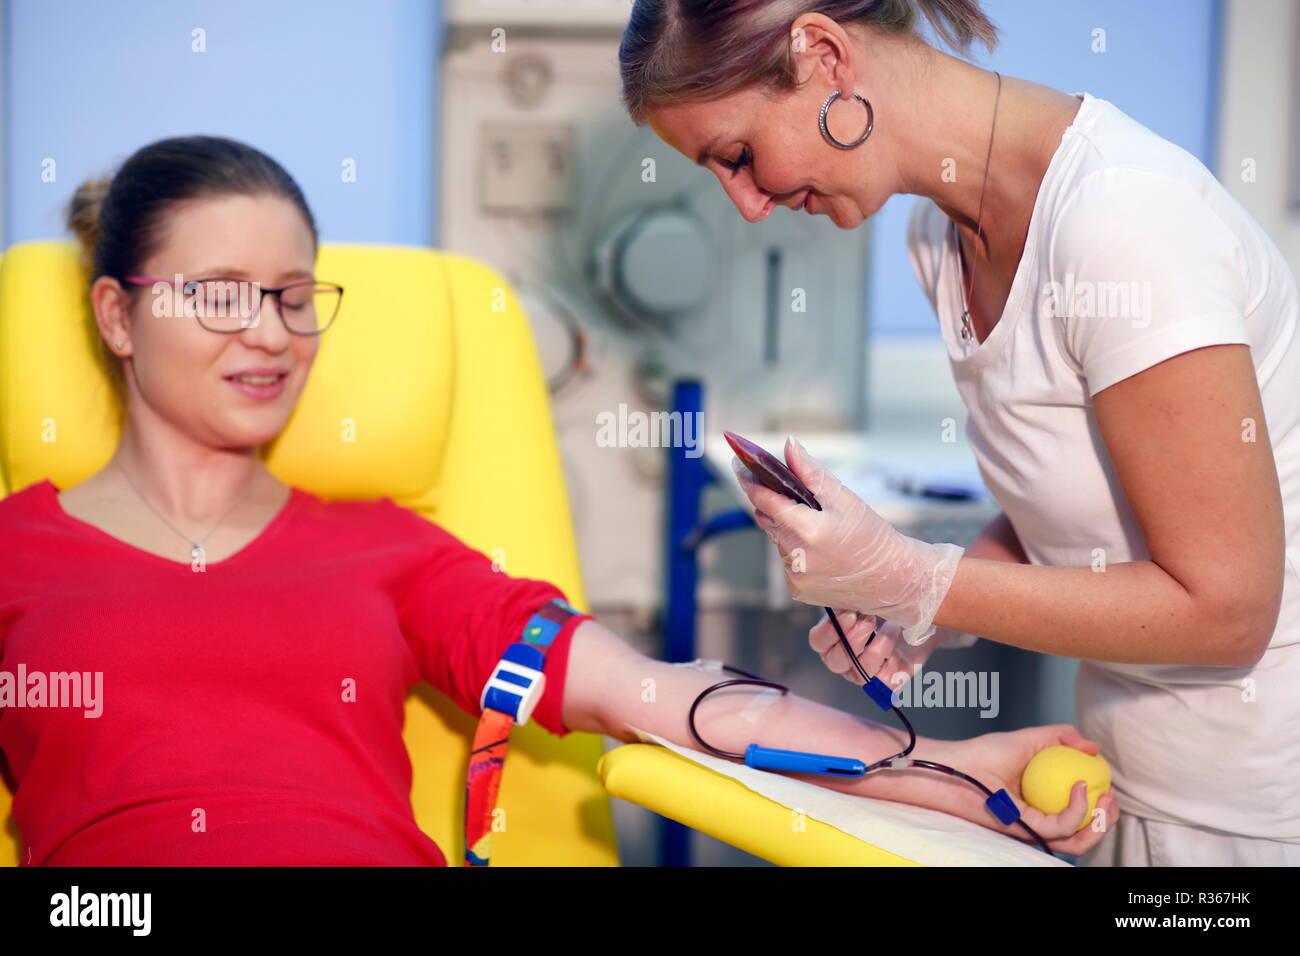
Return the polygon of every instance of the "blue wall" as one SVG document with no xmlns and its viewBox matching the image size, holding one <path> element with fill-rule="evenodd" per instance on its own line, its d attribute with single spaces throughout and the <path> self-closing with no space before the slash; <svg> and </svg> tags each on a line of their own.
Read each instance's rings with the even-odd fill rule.
<svg viewBox="0 0 1300 956">
<path fill-rule="evenodd" d="M 1159 135 L 1185 148 L 1214 171 L 1212 162 L 1218 62 L 1220 0 L 985 0 L 982 6 L 1001 33 L 997 51 L 990 56 L 980 45 L 973 49 L 972 60 L 992 70 L 1038 82 L 1072 94 L 1086 91 L 1108 101 Z M 939 336 L 932 308 L 918 287 L 906 251 L 906 222 L 916 196 L 894 196 L 873 218 L 868 298 L 869 318 L 874 337 Z M 1106 53 L 1094 53 L 1091 49 L 1093 28 L 1105 29 Z"/>
<path fill-rule="evenodd" d="M 140 146 L 166 136 L 202 133 L 242 139 L 273 156 L 299 181 L 315 213 L 324 239 L 430 245 L 436 233 L 436 88 L 442 14 L 441 0 L 302 0 L 197 2 L 193 0 L 8 0 L 6 8 L 5 239 L 9 243 L 64 236 L 61 207 L 86 177 L 112 169 Z M 46 156 L 57 160 L 57 182 L 42 183 L 41 164 Z M 207 53 L 191 52 L 191 30 L 205 29 Z M 341 181 L 342 162 L 356 159 L 356 183 Z"/>
<path fill-rule="evenodd" d="M 83 178 L 113 167 L 142 144 L 163 136 L 203 132 L 242 138 L 278 158 L 302 184 L 326 239 L 430 245 L 437 235 L 438 60 L 442 39 L 440 0 L 375 0 L 361 5 L 343 0 L 202 3 L 195 0 L 134 0 L 125 4 L 87 0 L 8 0 L 6 29 L 5 238 L 9 243 L 64 235 L 60 209 Z M 1007 74 L 1026 77 L 1072 93 L 1088 90 L 1210 163 L 1220 0 L 989 0 L 984 6 L 1001 31 L 1000 50 L 980 61 Z M 913 277 L 905 250 L 905 222 L 914 197 L 894 197 L 874 219 L 868 302 L 874 334 L 886 336 L 938 335 L 933 316 Z M 58 182 L 41 182 L 41 161 L 47 156 L 58 160 Z M 340 165 L 346 156 L 357 160 L 358 182 L 341 182 Z M 207 30 L 207 53 L 191 53 L 191 29 Z M 1091 30 L 1106 29 L 1107 52 L 1093 54 Z"/>
</svg>

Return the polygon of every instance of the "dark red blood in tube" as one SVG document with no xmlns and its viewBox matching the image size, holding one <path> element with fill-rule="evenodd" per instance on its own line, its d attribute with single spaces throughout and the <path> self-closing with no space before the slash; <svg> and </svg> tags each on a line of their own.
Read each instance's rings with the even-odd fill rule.
<svg viewBox="0 0 1300 956">
<path fill-rule="evenodd" d="M 737 456 L 759 483 L 772 490 L 819 511 L 821 506 L 811 492 L 785 464 L 760 446 L 730 431 L 724 431 L 724 437 Z"/>
</svg>

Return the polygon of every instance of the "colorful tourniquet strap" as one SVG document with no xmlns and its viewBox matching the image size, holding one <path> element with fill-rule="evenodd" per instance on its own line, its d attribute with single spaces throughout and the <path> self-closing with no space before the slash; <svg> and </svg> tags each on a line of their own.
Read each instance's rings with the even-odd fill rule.
<svg viewBox="0 0 1300 956">
<path fill-rule="evenodd" d="M 497 817 L 497 801 L 510 732 L 516 723 L 525 724 L 544 689 L 543 669 L 546 655 L 555 637 L 569 619 L 582 613 L 562 599 L 556 597 L 531 616 L 522 633 L 521 640 L 509 646 L 485 687 L 480 704 L 482 711 L 474 736 L 470 756 L 466 791 L 465 866 L 488 866 L 490 861 L 490 840 Z"/>
</svg>

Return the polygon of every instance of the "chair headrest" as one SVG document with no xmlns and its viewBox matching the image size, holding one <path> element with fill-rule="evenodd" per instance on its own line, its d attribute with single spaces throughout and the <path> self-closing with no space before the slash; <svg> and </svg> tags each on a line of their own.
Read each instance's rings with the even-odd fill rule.
<svg viewBox="0 0 1300 956">
<path fill-rule="evenodd" d="M 323 336 L 307 385 L 284 431 L 264 449 L 268 466 L 281 480 L 327 498 L 430 500 L 437 483 L 446 442 L 454 384 L 454 322 L 450 274 L 439 251 L 410 247 L 322 244 L 316 276 L 345 287 L 340 314 Z M 61 489 L 84 479 L 106 465 L 119 440 L 111 387 L 96 350 L 94 326 L 75 242 L 43 241 L 16 245 L 0 259 L 0 473 L 8 493 L 48 477 Z"/>
</svg>

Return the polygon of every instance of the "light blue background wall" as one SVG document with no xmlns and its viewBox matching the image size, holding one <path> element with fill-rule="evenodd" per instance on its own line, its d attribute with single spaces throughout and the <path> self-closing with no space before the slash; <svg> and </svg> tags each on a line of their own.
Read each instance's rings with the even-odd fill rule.
<svg viewBox="0 0 1300 956">
<path fill-rule="evenodd" d="M 442 14 L 441 0 L 301 0 L 197 2 L 193 0 L 7 0 L 4 155 L 7 243 L 64 236 L 61 208 L 85 177 L 112 169 L 141 145 L 166 136 L 204 133 L 242 139 L 275 157 L 301 183 L 325 240 L 430 244 L 434 239 L 436 88 Z M 57 160 L 57 182 L 41 182 L 41 163 L 46 156 Z M 356 159 L 357 182 L 343 183 L 340 166 L 346 157 Z M 191 30 L 205 29 L 207 53 L 191 52 Z"/>
<path fill-rule="evenodd" d="M 987 0 L 982 6 L 1001 33 L 996 53 L 990 55 L 977 45 L 971 59 L 990 69 L 1039 82 L 1072 94 L 1085 91 L 1111 102 L 1137 121 L 1195 155 L 1212 170 L 1213 119 L 1216 112 L 1220 0 Z M 916 282 L 906 251 L 906 221 L 916 197 L 895 195 L 872 219 L 872 256 L 869 268 L 868 310 L 874 337 L 939 336 L 933 311 Z M 1105 29 L 1106 52 L 1092 53 L 1092 30 Z"/>
<path fill-rule="evenodd" d="M 429 244 L 437 234 L 438 59 L 442 37 L 440 0 L 306 0 L 198 2 L 194 0 L 137 0 L 114 4 L 82 0 L 8 0 L 7 10 L 4 154 L 7 243 L 62 236 L 61 206 L 86 176 L 109 169 L 145 142 L 167 135 L 208 132 L 247 140 L 280 160 L 302 184 L 327 240 Z M 1208 162 L 1211 155 L 1219 0 L 988 0 L 984 6 L 1002 33 L 999 51 L 981 62 L 1006 74 L 1027 77 L 1069 92 L 1089 90 Z M 894 197 L 874 220 L 868 311 L 876 336 L 937 335 L 932 315 L 911 274 L 904 243 L 906 217 L 914 197 Z M 39 174 L 45 156 L 58 160 L 58 182 L 43 183 Z M 339 170 L 345 157 L 357 159 L 358 182 L 342 183 Z M 207 53 L 191 53 L 191 30 L 207 30 Z M 1107 52 L 1091 52 L 1092 29 L 1106 29 Z"/>
</svg>

